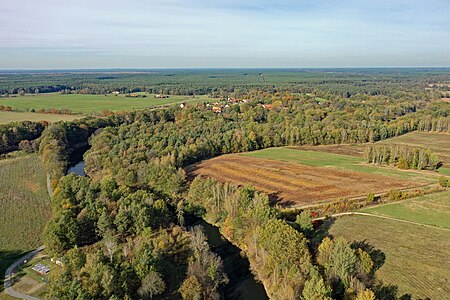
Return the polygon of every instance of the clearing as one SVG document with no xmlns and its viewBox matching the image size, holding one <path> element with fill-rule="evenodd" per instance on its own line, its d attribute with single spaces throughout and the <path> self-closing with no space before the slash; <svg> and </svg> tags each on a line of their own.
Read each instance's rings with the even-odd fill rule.
<svg viewBox="0 0 450 300">
<path fill-rule="evenodd" d="M 170 95 L 169 98 L 155 98 L 153 94 L 135 93 L 139 95 L 146 95 L 146 98 L 130 97 L 126 97 L 122 94 L 116 96 L 111 94 L 102 95 L 68 94 L 50 93 L 49 94 L 29 95 L 4 98 L 0 98 L 0 105 L 11 106 L 14 110 L 25 111 L 44 109 L 48 110 L 54 108 L 59 110 L 64 109 L 70 110 L 72 113 L 89 114 L 105 110 L 114 111 L 141 109 L 163 105 L 167 105 L 184 102 L 191 103 L 206 101 L 211 100 L 208 96 L 195 96 L 195 97 L 179 95 Z"/>
<path fill-rule="evenodd" d="M 382 215 L 429 225 L 431 225 L 448 228 L 450 229 L 450 191 L 446 191 L 444 192 L 421 196 L 413 199 L 408 199 L 400 202 L 384 204 L 379 206 L 361 209 L 361 211 L 377 215 Z"/>
<path fill-rule="evenodd" d="M 421 175 L 413 173 L 409 177 L 407 172 L 399 172 L 402 178 L 388 177 L 390 170 L 369 166 L 361 166 L 361 168 L 367 168 L 369 172 L 356 171 L 358 167 L 353 167 L 354 157 L 310 151 L 306 151 L 284 148 L 272 148 L 263 150 L 241 154 L 226 155 L 201 162 L 191 166 L 186 169 L 190 178 L 199 175 L 214 177 L 220 181 L 233 183 L 241 185 L 252 184 L 255 188 L 268 194 L 272 199 L 280 202 L 284 207 L 313 204 L 345 197 L 353 197 L 364 196 L 370 193 L 386 192 L 392 189 L 399 189 L 417 186 L 421 184 L 426 185 L 426 181 L 415 181 L 407 180 Z M 304 159 L 299 161 L 295 160 L 298 155 Z"/>
<path fill-rule="evenodd" d="M 50 203 L 46 187 L 46 176 L 38 159 L 37 155 L 27 155 L 16 158 L 0 160 L 0 242 L 0 279 L 1 289 L 3 289 L 3 279 L 6 268 L 17 258 L 26 252 L 31 250 L 42 244 L 41 237 L 45 224 L 49 219 L 51 215 Z"/>
<path fill-rule="evenodd" d="M 417 297 L 428 297 L 435 300 L 447 299 L 450 292 L 450 239 L 450 230 L 437 227 L 433 228 L 403 223 L 398 221 L 366 216 L 344 216 L 336 219 L 330 230 L 330 234 L 344 237 L 348 240 L 359 242 L 363 241 L 380 250 L 385 254 L 385 261 L 381 268 L 376 272 L 376 277 L 386 284 L 398 285 L 400 295 L 407 293 Z"/>
</svg>

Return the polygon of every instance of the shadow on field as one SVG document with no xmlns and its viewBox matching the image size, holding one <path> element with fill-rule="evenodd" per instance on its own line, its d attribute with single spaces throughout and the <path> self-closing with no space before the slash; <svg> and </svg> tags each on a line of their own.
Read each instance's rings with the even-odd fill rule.
<svg viewBox="0 0 450 300">
<path fill-rule="evenodd" d="M 9 251 L 0 250 L 0 292 L 4 290 L 4 285 L 3 287 L 6 269 L 15 261 L 22 256 L 25 255 L 25 252 L 19 250 L 15 250 Z"/>
<path fill-rule="evenodd" d="M 374 247 L 365 240 L 361 241 L 354 241 L 351 245 L 352 249 L 360 248 L 369 254 L 374 264 L 369 278 L 375 278 L 375 272 L 383 266 L 386 260 L 386 255 L 381 250 Z M 335 238 L 328 232 L 336 220 L 336 218 L 328 217 L 313 224 L 315 229 L 311 240 L 310 246 L 314 254 L 325 237 Z M 372 288 L 376 296 L 376 299 L 385 300 L 413 300 L 412 296 L 408 294 L 400 295 L 398 287 L 394 285 L 385 285 L 381 282 L 375 282 Z M 425 298 L 424 300 L 429 300 L 429 298 Z"/>
</svg>

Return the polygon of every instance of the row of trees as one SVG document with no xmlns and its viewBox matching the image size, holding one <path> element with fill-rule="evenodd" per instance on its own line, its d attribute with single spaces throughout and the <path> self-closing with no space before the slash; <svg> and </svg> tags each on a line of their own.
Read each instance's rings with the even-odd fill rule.
<svg viewBox="0 0 450 300">
<path fill-rule="evenodd" d="M 432 153 L 429 149 L 426 150 L 418 148 L 413 148 L 408 146 L 394 145 L 371 145 L 366 147 L 364 154 L 366 162 L 374 164 L 378 164 L 393 165 L 399 168 L 404 169 L 431 170 L 435 170 L 442 166 L 442 164 L 436 154 Z"/>
</svg>

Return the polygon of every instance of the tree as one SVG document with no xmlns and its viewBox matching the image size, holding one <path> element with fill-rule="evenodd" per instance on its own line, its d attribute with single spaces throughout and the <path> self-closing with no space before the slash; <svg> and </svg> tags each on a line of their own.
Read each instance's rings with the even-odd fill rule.
<svg viewBox="0 0 450 300">
<path fill-rule="evenodd" d="M 308 210 L 304 210 L 299 214 L 297 215 L 295 223 L 296 223 L 300 231 L 304 233 L 305 234 L 308 238 L 313 230 L 313 227 L 311 214 Z"/>
<path fill-rule="evenodd" d="M 179 290 L 179 291 L 181 295 L 184 300 L 201 300 L 202 298 L 202 287 L 196 276 L 192 275 L 185 279 L 182 284 Z"/>
<path fill-rule="evenodd" d="M 166 287 L 164 280 L 161 278 L 160 274 L 154 271 L 150 271 L 145 277 L 142 281 L 142 283 L 139 289 L 138 290 L 138 294 L 144 299 L 152 299 L 153 297 L 162 293 L 165 291 Z"/>
<path fill-rule="evenodd" d="M 374 292 L 369 289 L 363 291 L 358 293 L 357 298 L 356 296 L 355 300 L 375 300 L 376 298 Z"/>
<path fill-rule="evenodd" d="M 327 286 L 320 274 L 315 268 L 310 274 L 310 278 L 305 283 L 304 288 L 302 294 L 302 300 L 331 300 L 331 287 Z"/>
</svg>

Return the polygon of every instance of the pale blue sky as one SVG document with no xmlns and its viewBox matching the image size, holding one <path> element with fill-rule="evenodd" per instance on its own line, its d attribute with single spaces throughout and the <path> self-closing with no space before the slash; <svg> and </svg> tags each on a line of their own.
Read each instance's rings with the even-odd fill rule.
<svg viewBox="0 0 450 300">
<path fill-rule="evenodd" d="M 369 1 L 347 0 L 333 1 L 317 0 L 279 1 L 261 0 L 231 0 L 225 1 L 207 0 L 0 0 L 0 69 L 101 68 L 230 67 L 347 67 L 416 66 L 450 66 L 450 0 Z"/>
</svg>

